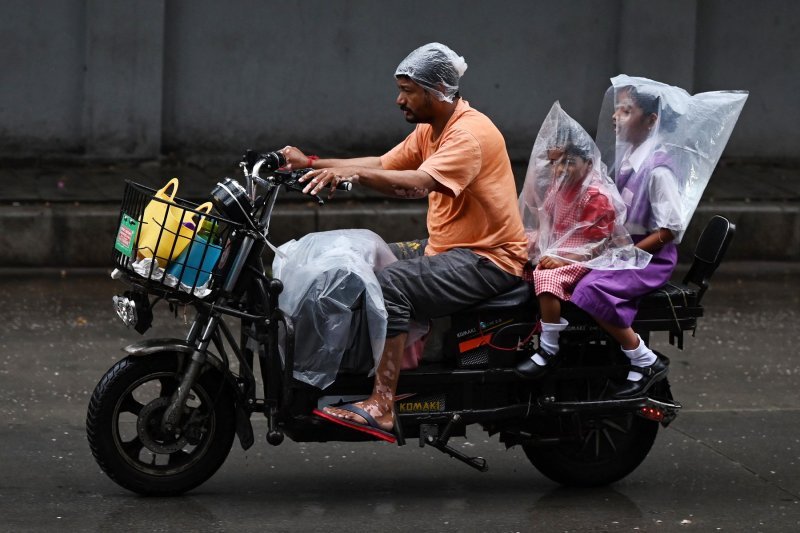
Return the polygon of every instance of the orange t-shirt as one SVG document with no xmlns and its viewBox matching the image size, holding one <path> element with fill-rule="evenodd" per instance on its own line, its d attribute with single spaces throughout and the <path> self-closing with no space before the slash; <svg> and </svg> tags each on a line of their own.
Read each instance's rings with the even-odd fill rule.
<svg viewBox="0 0 800 533">
<path fill-rule="evenodd" d="M 516 188 L 504 140 L 501 134 L 488 117 L 469 106 L 468 102 L 460 99 L 453 114 L 438 139 L 432 139 L 432 127 L 427 124 L 418 124 L 413 132 L 402 142 L 381 157 L 382 168 L 389 170 L 420 169 L 451 191 L 453 196 L 435 192 L 429 193 L 428 200 L 427 226 L 429 234 L 426 255 L 434 255 L 455 248 L 466 248 L 488 258 L 504 271 L 520 276 L 527 257 L 527 243 L 517 203 Z"/>
</svg>

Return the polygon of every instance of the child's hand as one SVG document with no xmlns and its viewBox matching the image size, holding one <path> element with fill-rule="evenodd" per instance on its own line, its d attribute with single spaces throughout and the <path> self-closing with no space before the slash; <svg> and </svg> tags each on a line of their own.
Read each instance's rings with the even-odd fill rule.
<svg viewBox="0 0 800 533">
<path fill-rule="evenodd" d="M 568 262 L 562 259 L 554 257 L 548 256 L 543 256 L 538 263 L 540 268 L 545 269 L 551 269 L 558 268 L 562 266 L 567 266 Z"/>
</svg>

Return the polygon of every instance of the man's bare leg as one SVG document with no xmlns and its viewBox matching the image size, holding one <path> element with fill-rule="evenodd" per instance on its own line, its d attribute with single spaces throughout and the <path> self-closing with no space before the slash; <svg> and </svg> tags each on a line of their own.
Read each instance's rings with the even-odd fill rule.
<svg viewBox="0 0 800 533">
<path fill-rule="evenodd" d="M 372 394 L 363 401 L 354 403 L 354 405 L 363 409 L 375 419 L 381 429 L 390 431 L 394 425 L 394 416 L 393 405 L 407 336 L 406 332 L 393 337 L 386 339 L 384 350 L 375 373 L 375 380 Z M 329 414 L 358 424 L 367 425 L 367 421 L 357 414 L 332 407 L 324 407 L 324 411 Z"/>
</svg>

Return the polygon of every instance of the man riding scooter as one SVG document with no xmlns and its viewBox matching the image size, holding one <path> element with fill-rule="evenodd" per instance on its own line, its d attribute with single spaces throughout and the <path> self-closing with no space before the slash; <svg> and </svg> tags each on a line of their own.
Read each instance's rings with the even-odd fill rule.
<svg viewBox="0 0 800 533">
<path fill-rule="evenodd" d="M 399 92 L 396 102 L 408 122 L 417 125 L 407 138 L 382 156 L 341 159 L 321 159 L 307 156 L 297 148 L 288 146 L 282 150 L 289 168 L 313 167 L 301 180 L 308 183 L 303 192 L 316 194 L 328 187 L 333 191 L 340 182 L 349 181 L 398 198 L 428 198 L 427 239 L 391 246 L 399 260 L 382 270 L 378 276 L 389 317 L 384 350 L 376 370 L 372 394 L 363 401 L 314 411 L 319 417 L 390 442 L 397 440 L 392 428 L 396 422 L 394 404 L 401 362 L 411 320 L 424 322 L 431 317 L 449 314 L 506 291 L 519 282 L 527 255 L 527 245 L 517 205 L 516 188 L 504 139 L 490 119 L 470 106 L 459 94 L 459 80 L 467 68 L 464 58 L 442 44 L 430 43 L 411 52 L 396 69 L 395 76 Z"/>
</svg>

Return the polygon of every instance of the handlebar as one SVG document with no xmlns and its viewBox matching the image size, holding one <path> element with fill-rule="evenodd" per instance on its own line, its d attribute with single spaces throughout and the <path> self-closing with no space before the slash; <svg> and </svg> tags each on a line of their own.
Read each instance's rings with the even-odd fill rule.
<svg viewBox="0 0 800 533">
<path fill-rule="evenodd" d="M 311 168 L 305 168 L 291 171 L 286 171 L 278 170 L 273 173 L 273 177 L 279 182 L 292 189 L 302 191 L 307 184 L 299 182 L 299 178 L 312 170 Z M 336 190 L 347 191 L 352 190 L 352 183 L 347 181 L 342 181 L 336 185 Z"/>
<path fill-rule="evenodd" d="M 274 151 L 263 154 L 260 154 L 252 150 L 248 149 L 241 160 L 246 164 L 248 171 L 252 172 L 258 164 L 259 169 L 266 165 L 266 169 L 269 171 L 274 171 L 286 164 L 285 156 L 280 151 Z"/>
<path fill-rule="evenodd" d="M 231 292 L 252 248 L 257 241 L 263 241 L 277 253 L 277 249 L 268 240 L 270 221 L 281 184 L 291 190 L 303 191 L 307 184 L 300 183 L 298 179 L 313 169 L 308 168 L 289 171 L 279 169 L 287 164 L 282 153 L 276 151 L 260 154 L 251 150 L 247 150 L 240 163 L 247 181 L 246 188 L 231 178 L 223 178 L 211 192 L 213 207 L 227 219 L 245 226 L 247 230 L 244 234 L 240 246 L 223 287 L 224 292 Z M 351 190 L 352 184 L 348 182 L 341 182 L 335 188 L 345 191 Z M 257 197 L 257 185 L 264 187 L 266 195 Z M 260 177 L 259 172 L 265 167 L 271 175 L 266 178 Z M 323 200 L 317 195 L 312 195 L 320 205 L 324 204 Z"/>
<path fill-rule="evenodd" d="M 284 155 L 278 151 L 263 153 L 247 150 L 240 164 L 243 169 L 246 180 L 246 188 L 230 178 L 223 179 L 212 192 L 212 202 L 217 210 L 233 221 L 246 224 L 266 237 L 273 208 L 281 185 L 291 190 L 302 192 L 308 185 L 298 180 L 313 169 L 309 168 L 293 170 L 279 170 L 287 164 Z M 353 188 L 351 182 L 341 182 L 336 186 L 336 190 L 349 191 Z M 266 195 L 259 198 L 257 194 L 257 185 L 265 188 Z M 317 195 L 309 195 L 315 199 L 322 206 L 325 202 Z M 265 169 L 271 175 L 263 179 L 259 173 Z"/>
<path fill-rule="evenodd" d="M 299 178 L 314 169 L 311 168 L 304 168 L 291 171 L 279 170 L 282 167 L 286 165 L 286 160 L 284 155 L 280 152 L 276 151 L 260 154 L 252 150 L 248 149 L 242 159 L 243 164 L 246 166 L 247 173 L 260 178 L 260 172 L 266 167 L 267 172 L 272 172 L 276 181 L 283 184 L 292 189 L 301 191 L 306 185 L 299 182 Z M 348 191 L 352 190 L 352 182 L 343 181 L 336 185 L 336 190 L 344 191 Z"/>
</svg>

